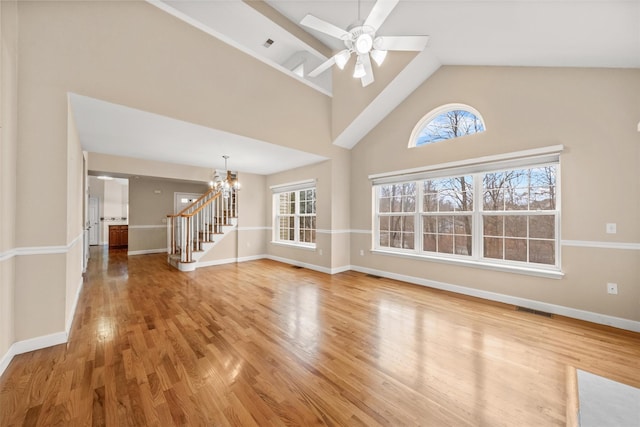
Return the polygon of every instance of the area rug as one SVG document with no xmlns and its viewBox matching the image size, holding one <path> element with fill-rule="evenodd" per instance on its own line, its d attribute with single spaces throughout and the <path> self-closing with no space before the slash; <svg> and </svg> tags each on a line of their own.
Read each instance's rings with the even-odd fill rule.
<svg viewBox="0 0 640 427">
<path fill-rule="evenodd" d="M 577 371 L 579 402 L 579 415 L 580 427 L 640 427 L 640 389 L 580 370 Z"/>
</svg>

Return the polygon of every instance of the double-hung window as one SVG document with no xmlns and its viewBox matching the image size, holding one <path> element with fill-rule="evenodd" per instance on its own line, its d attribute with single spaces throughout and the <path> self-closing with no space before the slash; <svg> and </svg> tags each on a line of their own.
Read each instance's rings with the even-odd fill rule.
<svg viewBox="0 0 640 427">
<path fill-rule="evenodd" d="M 310 247 L 315 247 L 316 241 L 316 196 L 315 181 L 295 184 L 272 187 L 273 195 L 273 209 L 274 213 L 273 238 L 273 242 L 289 244 Z"/>
<path fill-rule="evenodd" d="M 450 167 L 438 166 L 420 172 L 412 171 L 371 177 L 374 188 L 374 212 L 373 249 L 382 252 L 404 254 L 465 264 L 531 272 L 549 272 L 553 275 L 560 272 L 559 247 L 559 227 L 560 221 L 558 172 L 559 166 L 559 153 L 548 155 L 480 163 L 472 162 L 467 165 Z"/>
</svg>

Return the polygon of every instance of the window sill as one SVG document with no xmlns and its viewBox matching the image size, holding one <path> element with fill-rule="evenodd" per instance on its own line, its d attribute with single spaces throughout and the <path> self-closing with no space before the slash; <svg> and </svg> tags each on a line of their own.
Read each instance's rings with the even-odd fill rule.
<svg viewBox="0 0 640 427">
<path fill-rule="evenodd" d="M 271 241 L 270 243 L 273 245 L 286 247 L 300 249 L 312 251 L 316 251 L 316 245 L 303 244 L 297 243 L 292 243 L 277 241 Z"/>
<path fill-rule="evenodd" d="M 448 264 L 477 268 L 496 271 L 527 275 L 555 279 L 562 279 L 564 275 L 563 271 L 547 269 L 540 269 L 533 267 L 528 267 L 508 265 L 471 260 L 450 258 L 429 256 L 430 255 L 421 255 L 413 253 L 388 251 L 378 249 L 374 249 L 369 252 L 376 254 L 419 260 L 437 262 Z"/>
</svg>

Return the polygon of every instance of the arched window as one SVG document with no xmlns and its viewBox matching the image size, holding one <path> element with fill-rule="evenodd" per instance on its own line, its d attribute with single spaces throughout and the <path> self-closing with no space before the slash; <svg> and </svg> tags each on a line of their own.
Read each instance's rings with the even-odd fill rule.
<svg viewBox="0 0 640 427">
<path fill-rule="evenodd" d="M 411 135 L 408 148 L 417 147 L 441 141 L 451 139 L 482 132 L 486 129 L 483 118 L 477 110 L 465 104 L 446 104 L 431 111 L 422 118 L 415 127 Z"/>
</svg>

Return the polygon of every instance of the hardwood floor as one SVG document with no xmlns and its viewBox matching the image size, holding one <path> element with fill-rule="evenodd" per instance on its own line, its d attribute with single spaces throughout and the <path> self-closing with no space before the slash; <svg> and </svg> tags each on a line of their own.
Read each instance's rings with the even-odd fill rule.
<svg viewBox="0 0 640 427">
<path fill-rule="evenodd" d="M 640 334 L 633 333 L 559 317 L 552 318 L 516 311 L 513 307 L 352 272 L 331 276 L 266 260 L 204 268 L 188 274 L 167 267 L 165 255 L 126 256 L 126 251 L 103 251 L 94 249 L 68 344 L 16 356 L 0 380 L 0 426 L 26 425 L 191 426 L 343 425 L 354 426 L 452 425 L 521 426 L 565 425 L 568 388 L 575 388 L 566 372 L 573 367 L 640 387 Z"/>
</svg>

